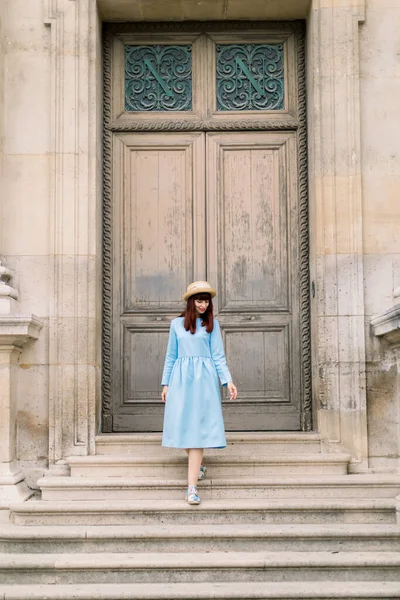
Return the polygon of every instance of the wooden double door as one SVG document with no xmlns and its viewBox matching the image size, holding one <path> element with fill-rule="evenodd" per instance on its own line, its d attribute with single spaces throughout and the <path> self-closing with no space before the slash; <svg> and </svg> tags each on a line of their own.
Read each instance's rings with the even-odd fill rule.
<svg viewBox="0 0 400 600">
<path fill-rule="evenodd" d="M 170 319 L 178 315 L 184 307 L 181 297 L 190 281 L 207 279 L 218 291 L 213 304 L 223 332 L 228 364 L 240 396 L 235 403 L 223 398 L 226 430 L 299 430 L 301 426 L 302 396 L 302 363 L 300 343 L 299 230 L 297 139 L 295 131 L 231 132 L 200 132 L 180 132 L 114 133 L 113 148 L 113 191 L 112 370 L 112 429 L 117 432 L 158 431 L 162 430 L 163 408 L 160 398 L 160 383 L 168 335 Z"/>
</svg>

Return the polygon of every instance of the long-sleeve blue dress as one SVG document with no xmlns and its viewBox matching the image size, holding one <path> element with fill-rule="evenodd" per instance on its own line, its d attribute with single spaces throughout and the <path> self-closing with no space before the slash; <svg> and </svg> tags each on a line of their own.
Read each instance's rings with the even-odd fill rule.
<svg viewBox="0 0 400 600">
<path fill-rule="evenodd" d="M 215 318 L 212 334 L 208 334 L 199 317 L 196 322 L 196 332 L 192 334 L 184 329 L 184 317 L 178 317 L 171 321 L 169 337 L 161 385 L 169 385 L 165 407 L 162 445 L 167 447 L 182 448 L 225 448 L 226 442 L 218 377 L 222 385 L 226 385 L 232 379 L 227 366 L 219 323 Z"/>
</svg>

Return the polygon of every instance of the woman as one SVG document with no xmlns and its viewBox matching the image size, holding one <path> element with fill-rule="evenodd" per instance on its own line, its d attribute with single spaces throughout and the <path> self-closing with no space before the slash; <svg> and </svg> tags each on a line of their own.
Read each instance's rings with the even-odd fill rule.
<svg viewBox="0 0 400 600">
<path fill-rule="evenodd" d="M 231 401 L 237 398 L 237 391 L 227 366 L 219 323 L 213 316 L 212 298 L 217 294 L 208 282 L 198 281 L 189 285 L 182 299 L 187 302 L 185 311 L 178 317 L 172 320 L 162 379 L 162 400 L 166 403 L 162 445 L 167 447 L 184 448 L 188 455 L 188 487 L 184 495 L 189 504 L 200 504 L 200 499 L 197 492 L 197 480 L 204 478 L 206 469 L 202 464 L 203 448 L 224 448 L 226 444 L 218 376 L 222 385 L 228 386 Z"/>
</svg>

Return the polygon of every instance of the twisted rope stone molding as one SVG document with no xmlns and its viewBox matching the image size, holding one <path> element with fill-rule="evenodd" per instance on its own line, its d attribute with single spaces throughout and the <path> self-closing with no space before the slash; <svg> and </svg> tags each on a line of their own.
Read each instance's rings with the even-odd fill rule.
<svg viewBox="0 0 400 600">
<path fill-rule="evenodd" d="M 134 23 L 130 22 L 118 23 L 104 23 L 104 31 L 112 35 L 121 34 L 130 34 L 136 32 L 146 32 L 159 33 L 168 32 L 191 31 L 196 33 L 239 30 L 244 31 L 255 31 L 268 29 L 268 31 L 287 33 L 304 32 L 304 22 L 300 20 L 292 21 L 254 21 L 250 22 L 234 21 L 217 22 L 213 21 L 189 21 L 169 23 L 161 22 L 156 23 L 150 22 L 146 22 Z"/>
<path fill-rule="evenodd" d="M 129 120 L 119 120 L 111 122 L 108 127 L 110 131 L 115 132 L 140 131 L 216 131 L 259 130 L 267 131 L 270 130 L 296 130 L 299 126 L 299 120 L 289 118 L 280 120 L 250 121 L 176 121 L 150 122 L 144 122 Z"/>
<path fill-rule="evenodd" d="M 298 140 L 299 197 L 300 257 L 300 318 L 302 369 L 302 390 L 303 394 L 302 429 L 308 431 L 312 429 L 312 402 L 311 351 L 309 273 L 309 234 L 307 156 L 307 130 L 306 97 L 305 48 L 305 42 L 304 33 L 298 32 L 297 37 L 297 61 L 298 83 L 298 111 L 299 117 Z"/>
<path fill-rule="evenodd" d="M 106 127 L 111 120 L 111 101 L 112 85 L 111 56 L 112 34 L 108 33 L 104 38 L 104 51 L 103 80 L 104 84 L 103 133 L 103 210 L 102 218 L 103 228 L 102 248 L 103 252 L 102 308 L 102 423 L 104 432 L 112 432 L 111 396 L 112 392 L 111 386 L 112 382 L 112 203 L 112 132 Z"/>
</svg>

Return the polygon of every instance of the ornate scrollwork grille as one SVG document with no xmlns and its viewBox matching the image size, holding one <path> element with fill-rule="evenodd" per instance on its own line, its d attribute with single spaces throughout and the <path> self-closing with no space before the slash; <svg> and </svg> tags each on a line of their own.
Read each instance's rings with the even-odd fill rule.
<svg viewBox="0 0 400 600">
<path fill-rule="evenodd" d="M 188 111 L 192 109 L 192 60 L 191 45 L 172 45 L 132 46 L 127 45 L 125 49 L 125 111 Z"/>
<path fill-rule="evenodd" d="M 284 73 L 283 44 L 260 44 L 226 45 L 218 44 L 216 48 L 217 65 L 216 70 L 216 82 L 217 110 L 221 111 L 256 110 L 279 110 L 284 108 Z"/>
</svg>

